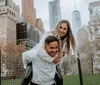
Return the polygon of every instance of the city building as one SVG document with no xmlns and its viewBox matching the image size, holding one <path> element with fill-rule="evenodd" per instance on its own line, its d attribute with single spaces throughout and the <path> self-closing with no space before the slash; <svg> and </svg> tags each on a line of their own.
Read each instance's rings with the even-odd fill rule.
<svg viewBox="0 0 100 85">
<path fill-rule="evenodd" d="M 36 19 L 36 11 L 34 7 L 34 0 L 22 0 L 22 14 L 23 20 L 27 22 L 38 30 L 40 36 L 41 38 L 44 33 L 43 23 L 41 18 Z"/>
<path fill-rule="evenodd" d="M 35 24 L 36 28 L 38 28 L 40 30 L 44 29 L 43 28 L 43 23 L 41 18 L 37 18 L 39 19 L 36 19 L 36 26 Z"/>
<path fill-rule="evenodd" d="M 98 51 L 94 57 L 93 60 L 93 73 L 96 74 L 100 74 L 100 51 Z"/>
<path fill-rule="evenodd" d="M 77 38 L 78 44 L 78 48 L 80 48 L 86 44 L 88 43 L 88 30 L 87 32 L 88 26 L 84 26 L 80 28 L 77 33 Z"/>
<path fill-rule="evenodd" d="M 22 16 L 24 17 L 24 21 L 25 20 L 32 25 L 35 26 L 36 18 L 36 11 L 34 7 L 34 0 L 22 0 Z"/>
<path fill-rule="evenodd" d="M 78 30 L 81 28 L 81 16 L 79 11 L 75 9 L 72 14 L 72 28 L 74 36 L 76 37 L 77 35 Z"/>
<path fill-rule="evenodd" d="M 90 18 L 88 32 L 89 30 L 89 40 L 91 44 L 92 50 L 93 51 L 92 54 L 92 59 L 93 61 L 92 60 L 93 64 L 93 73 L 100 73 L 100 63 L 99 62 L 100 58 L 99 60 L 100 55 L 100 49 L 99 51 L 100 47 L 100 43 L 99 45 L 100 39 L 100 1 L 97 1 L 89 3 L 89 8 Z M 98 54 L 99 56 L 97 56 Z"/>
<path fill-rule="evenodd" d="M 17 45 L 23 43 L 25 43 L 28 50 L 29 49 L 30 49 L 34 47 L 39 41 L 40 37 L 39 38 L 39 33 L 37 29 L 38 28 L 36 28 L 32 25 L 27 22 L 23 22 L 21 23 L 17 23 L 16 27 L 17 26 L 16 28 L 17 32 L 16 31 L 17 38 L 16 36 L 17 40 Z"/>
<path fill-rule="evenodd" d="M 49 4 L 49 17 L 50 23 L 50 27 L 51 31 L 53 28 L 54 30 L 57 24 L 61 19 L 61 13 L 60 4 L 60 0 L 52 0 L 54 1 L 50 1 Z"/>
<path fill-rule="evenodd" d="M 6 45 L 11 43 L 16 44 L 16 23 L 18 23 L 20 19 L 20 11 L 19 6 L 18 6 L 11 0 L 0 0 L 0 37 L 1 35 L 0 39 L 1 37 L 0 42 L 4 45 Z"/>
<path fill-rule="evenodd" d="M 14 46 L 16 45 L 16 23 L 18 23 L 20 19 L 20 11 L 19 6 L 15 4 L 12 0 L 0 0 L 0 43 L 1 57 L 0 55 L 1 59 L 1 60 L 4 59 L 5 56 L 9 56 L 8 55 L 5 51 L 4 49 L 6 48 L 4 47 L 10 44 Z M 2 67 L 1 72 L 1 76 L 5 77 L 7 75 L 8 69 L 6 67 L 6 63 L 5 65 L 6 61 L 6 60 L 3 61 L 1 61 L 1 69 Z"/>
<path fill-rule="evenodd" d="M 100 1 L 94 1 L 96 2 L 89 3 L 89 11 L 90 15 L 89 28 L 89 32 L 90 36 L 89 34 L 89 40 L 92 41 L 96 39 L 96 38 L 100 38 Z"/>
<path fill-rule="evenodd" d="M 37 18 L 39 19 L 36 19 L 36 25 L 35 25 L 38 30 L 40 36 L 40 40 L 43 35 L 45 31 L 43 26 L 43 22 L 41 18 Z"/>
<path fill-rule="evenodd" d="M 91 50 L 90 44 L 88 38 L 88 29 L 87 31 L 88 27 L 89 26 L 84 26 L 80 29 L 79 29 L 77 34 L 78 46 L 79 53 L 81 62 L 82 73 L 91 73 L 92 71 L 92 63 Z"/>
</svg>

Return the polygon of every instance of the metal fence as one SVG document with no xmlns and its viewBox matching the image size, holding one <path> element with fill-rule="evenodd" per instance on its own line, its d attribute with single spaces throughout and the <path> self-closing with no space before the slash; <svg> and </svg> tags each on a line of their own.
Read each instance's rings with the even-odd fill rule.
<svg viewBox="0 0 100 85">
<path fill-rule="evenodd" d="M 1 85 L 20 85 L 21 82 L 23 78 L 25 70 L 23 68 L 22 62 L 22 58 L 18 56 L 16 57 L 7 57 L 1 56 Z"/>
</svg>

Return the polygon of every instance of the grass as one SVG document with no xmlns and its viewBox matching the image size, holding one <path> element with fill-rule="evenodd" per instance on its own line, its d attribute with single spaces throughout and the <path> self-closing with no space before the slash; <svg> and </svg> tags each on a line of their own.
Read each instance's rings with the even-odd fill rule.
<svg viewBox="0 0 100 85">
<path fill-rule="evenodd" d="M 100 74 L 96 75 L 97 74 L 93 75 L 89 74 L 91 75 L 83 75 L 82 79 L 83 77 L 83 85 L 100 85 Z M 80 75 L 66 75 L 68 76 L 64 76 L 64 85 L 80 85 L 79 76 Z M 1 85 L 20 85 L 22 79 L 11 79 L 9 80 L 1 80 Z"/>
<path fill-rule="evenodd" d="M 20 85 L 22 80 L 20 77 L 19 79 L 15 79 L 5 80 L 1 80 L 1 85 Z"/>
<path fill-rule="evenodd" d="M 83 85 L 100 85 L 100 74 L 96 75 L 97 74 L 93 75 L 89 75 L 91 74 L 87 75 L 84 75 L 82 76 L 83 80 Z M 80 85 L 79 75 L 67 75 L 69 76 L 64 76 L 64 85 Z"/>
</svg>

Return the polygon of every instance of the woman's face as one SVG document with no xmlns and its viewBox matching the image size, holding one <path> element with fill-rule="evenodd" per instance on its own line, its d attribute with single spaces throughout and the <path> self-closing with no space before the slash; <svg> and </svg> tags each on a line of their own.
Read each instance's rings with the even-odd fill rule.
<svg viewBox="0 0 100 85">
<path fill-rule="evenodd" d="M 58 30 L 59 36 L 62 37 L 66 35 L 68 31 L 68 25 L 66 23 L 62 23 L 59 27 Z"/>
</svg>

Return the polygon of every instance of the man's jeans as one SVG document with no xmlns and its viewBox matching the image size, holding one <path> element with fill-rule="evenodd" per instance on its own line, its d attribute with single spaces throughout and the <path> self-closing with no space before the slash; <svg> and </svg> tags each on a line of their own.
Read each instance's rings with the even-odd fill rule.
<svg viewBox="0 0 100 85">
<path fill-rule="evenodd" d="M 32 82 L 31 83 L 30 81 L 30 85 L 40 85 Z M 56 84 L 51 84 L 54 85 Z"/>
</svg>

